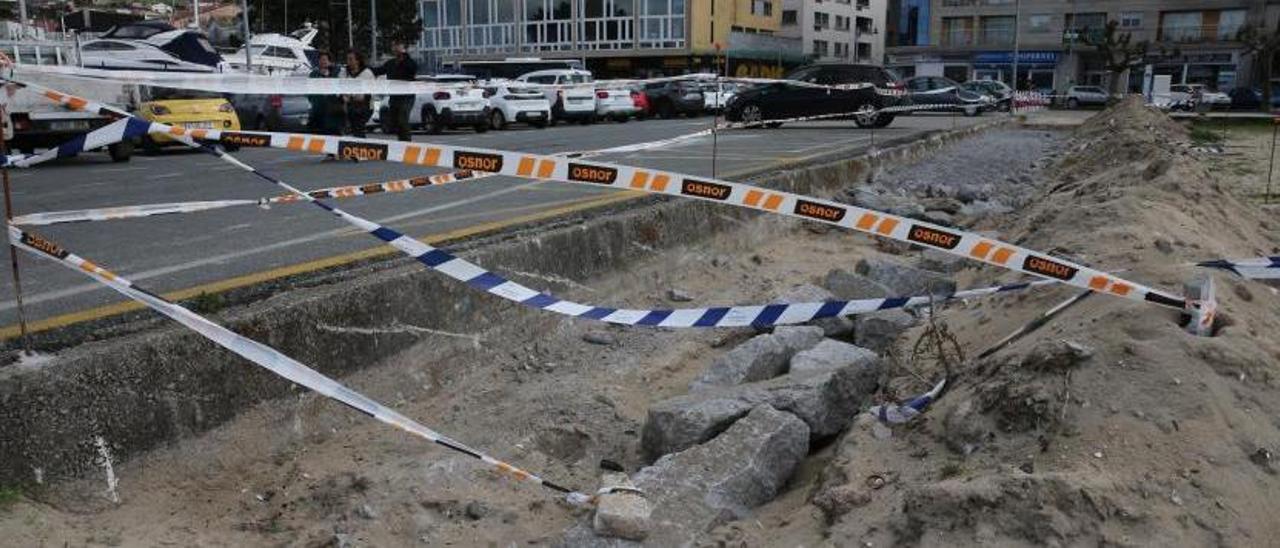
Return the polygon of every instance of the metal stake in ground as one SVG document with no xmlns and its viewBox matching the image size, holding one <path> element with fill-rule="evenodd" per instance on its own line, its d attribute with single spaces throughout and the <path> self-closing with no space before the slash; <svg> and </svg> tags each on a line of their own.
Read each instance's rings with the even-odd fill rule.
<svg viewBox="0 0 1280 548">
<path fill-rule="evenodd" d="M 9 249 L 11 260 L 11 270 L 14 286 L 16 307 L 19 323 L 21 344 L 24 351 L 30 351 L 27 333 L 27 328 L 21 289 L 19 267 L 17 257 L 17 249 L 10 242 Z M 0 168 L 0 176 L 3 182 L 4 203 L 6 222 L 12 221 L 13 216 L 13 208 L 11 198 L 11 188 L 8 162 Z M 0 120 L 4 121 L 4 127 L 0 129 L 0 155 L 8 156 L 8 147 L 5 133 L 12 124 L 5 108 L 0 106 Z"/>
<path fill-rule="evenodd" d="M 1268 175 L 1264 199 L 1264 203 L 1270 203 L 1272 194 L 1272 176 L 1274 171 L 1276 146 L 1277 142 L 1277 132 L 1280 132 L 1280 116 L 1273 118 L 1273 137 L 1270 156 Z"/>
</svg>

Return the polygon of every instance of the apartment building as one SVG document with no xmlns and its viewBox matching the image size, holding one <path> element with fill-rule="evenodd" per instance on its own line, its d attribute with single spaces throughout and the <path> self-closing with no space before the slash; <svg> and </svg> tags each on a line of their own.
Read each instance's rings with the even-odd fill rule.
<svg viewBox="0 0 1280 548">
<path fill-rule="evenodd" d="M 597 75 L 625 77 L 722 70 L 727 66 L 730 74 L 745 76 L 775 76 L 805 60 L 798 40 L 778 35 L 782 17 L 781 0 L 422 0 L 419 5 L 424 29 L 418 49 L 429 64 L 444 64 L 461 60 L 497 60 L 513 57 L 526 57 L 579 59 Z"/>
<path fill-rule="evenodd" d="M 961 81 L 972 79 L 996 79 L 1012 84 L 1016 32 L 1017 44 L 1017 81 L 1023 89 L 1054 90 L 1077 84 L 1107 85 L 1109 78 L 1105 63 L 1095 49 L 1083 43 L 1088 33 L 1099 33 L 1109 21 L 1118 21 L 1121 32 L 1131 33 L 1133 42 L 1149 41 L 1152 45 L 1145 64 L 1123 76 L 1130 90 L 1140 90 L 1145 74 L 1169 74 L 1175 82 L 1202 83 L 1222 90 L 1253 83 L 1254 61 L 1235 39 L 1245 23 L 1268 22 L 1273 29 L 1280 14 L 1280 0 L 890 0 L 887 24 L 887 64 L 903 75 L 940 75 Z"/>
<path fill-rule="evenodd" d="M 886 0 L 784 0 L 780 35 L 800 40 L 803 53 L 818 61 L 838 61 L 862 63 L 883 64 L 884 60 Z"/>
</svg>

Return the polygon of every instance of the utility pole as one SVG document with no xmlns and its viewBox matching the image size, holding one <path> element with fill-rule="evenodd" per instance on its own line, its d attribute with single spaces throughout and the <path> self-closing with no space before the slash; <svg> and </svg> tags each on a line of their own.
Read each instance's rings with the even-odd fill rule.
<svg viewBox="0 0 1280 548">
<path fill-rule="evenodd" d="M 283 26 L 283 32 L 286 33 L 290 32 L 288 24 L 288 0 L 283 0 L 283 13 L 284 17 Z"/>
<path fill-rule="evenodd" d="M 354 44 L 353 16 L 352 15 L 351 0 L 346 0 L 346 13 L 348 24 L 348 51 L 355 51 Z"/>
<path fill-rule="evenodd" d="M 21 35 L 24 39 L 26 36 L 27 14 L 26 4 L 26 0 L 18 0 L 20 29 Z"/>
<path fill-rule="evenodd" d="M 200 0 L 193 0 L 193 19 L 195 27 L 198 29 L 200 28 L 199 11 L 199 4 Z"/>
<path fill-rule="evenodd" d="M 250 74 L 253 70 L 252 63 L 250 41 L 251 43 L 249 13 L 247 0 L 241 0 L 242 8 L 242 19 L 244 35 L 246 68 Z"/>
<path fill-rule="evenodd" d="M 372 63 L 378 55 L 377 40 L 378 29 L 377 28 L 377 21 L 376 0 L 370 0 L 370 13 L 371 35 L 370 62 Z"/>
<path fill-rule="evenodd" d="M 1020 52 L 1019 49 L 1020 43 L 1019 39 L 1020 11 L 1020 0 L 1015 0 L 1015 16 L 1013 32 L 1013 56 L 1012 60 L 1013 82 L 1013 86 L 1015 97 L 1019 89 L 1018 83 L 1019 73 L 1018 69 Z M 1015 109 L 1011 108 L 1009 112 L 1013 113 Z"/>
</svg>

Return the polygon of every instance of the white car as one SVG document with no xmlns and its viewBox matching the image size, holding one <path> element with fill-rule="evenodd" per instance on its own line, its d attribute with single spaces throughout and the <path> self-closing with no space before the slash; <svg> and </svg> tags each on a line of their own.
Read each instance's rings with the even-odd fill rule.
<svg viewBox="0 0 1280 548">
<path fill-rule="evenodd" d="M 1170 86 L 1170 100 L 1176 105 L 1190 105 L 1194 102 L 1202 104 L 1210 108 L 1221 107 L 1229 107 L 1232 99 L 1225 93 L 1212 90 L 1202 84 L 1175 84 Z"/>
<path fill-rule="evenodd" d="M 640 110 L 632 96 L 632 92 L 625 88 L 600 88 L 595 91 L 596 101 L 596 117 L 613 119 L 619 122 L 625 122 L 639 114 Z"/>
<path fill-rule="evenodd" d="M 736 85 L 727 83 L 715 84 L 717 83 L 711 83 L 702 85 L 702 91 L 704 99 L 704 109 L 709 112 L 718 112 L 722 110 L 725 104 L 734 97 L 736 90 Z"/>
<path fill-rule="evenodd" d="M 551 69 L 527 73 L 518 77 L 517 82 L 539 85 L 552 107 L 552 125 L 562 120 L 568 121 L 575 120 L 583 124 L 592 123 L 596 120 L 596 98 L 592 75 L 589 71 L 569 69 Z"/>
<path fill-rule="evenodd" d="M 1073 86 L 1067 89 L 1066 98 L 1066 104 L 1068 108 L 1075 109 L 1081 106 L 1094 105 L 1105 105 L 1110 101 L 1111 97 L 1110 93 L 1098 86 Z"/>
<path fill-rule="evenodd" d="M 415 79 L 420 82 L 432 82 L 440 84 L 438 88 L 426 93 L 417 94 L 409 115 L 411 124 L 417 122 L 430 134 L 440 134 L 445 128 L 473 127 L 476 132 L 487 132 L 490 126 L 490 103 L 483 89 L 477 85 L 475 76 L 447 74 L 419 76 Z M 384 133 L 390 130 L 389 99 L 379 97 L 379 102 L 383 105 L 379 108 L 378 117 Z"/>
<path fill-rule="evenodd" d="M 541 90 L 525 87 L 521 87 L 508 83 L 494 83 L 484 88 L 484 94 L 490 102 L 489 120 L 491 129 L 505 129 L 509 123 L 517 122 L 524 123 L 539 129 L 545 128 L 551 119 L 551 105 Z"/>
</svg>

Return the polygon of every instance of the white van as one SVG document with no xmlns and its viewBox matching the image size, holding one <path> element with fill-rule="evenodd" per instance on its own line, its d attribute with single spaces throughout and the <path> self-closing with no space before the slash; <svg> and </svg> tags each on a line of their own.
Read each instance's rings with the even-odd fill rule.
<svg viewBox="0 0 1280 548">
<path fill-rule="evenodd" d="M 519 76 L 517 82 L 538 85 L 552 106 L 552 123 L 575 120 L 584 124 L 593 123 L 597 120 L 594 80 L 590 71 L 569 69 L 551 69 L 532 72 Z"/>
</svg>

